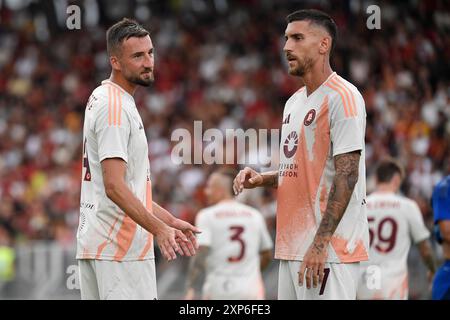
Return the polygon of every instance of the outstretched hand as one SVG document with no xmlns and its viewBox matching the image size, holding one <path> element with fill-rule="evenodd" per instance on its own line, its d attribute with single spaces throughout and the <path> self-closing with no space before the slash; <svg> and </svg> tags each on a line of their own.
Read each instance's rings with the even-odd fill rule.
<svg viewBox="0 0 450 320">
<path fill-rule="evenodd" d="M 250 189 L 254 188 L 263 184 L 263 178 L 261 174 L 252 169 L 248 167 L 243 168 L 245 169 L 239 171 L 239 172 L 236 176 L 233 182 L 233 189 L 235 193 L 235 195 L 237 195 L 242 192 L 244 188 L 246 189 Z"/>
<path fill-rule="evenodd" d="M 180 219 L 174 219 L 176 220 L 172 223 L 172 227 L 176 229 L 176 241 L 180 246 L 184 255 L 188 256 L 192 256 L 196 254 L 196 250 L 199 248 L 195 234 L 201 233 L 201 230 L 187 222 Z"/>
</svg>

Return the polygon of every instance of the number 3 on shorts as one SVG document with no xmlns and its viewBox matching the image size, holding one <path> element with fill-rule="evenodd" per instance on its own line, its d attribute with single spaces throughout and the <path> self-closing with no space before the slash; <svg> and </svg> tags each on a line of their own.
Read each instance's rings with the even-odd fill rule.
<svg viewBox="0 0 450 320">
<path fill-rule="evenodd" d="M 319 292 L 319 296 L 322 295 L 323 295 L 327 281 L 330 270 L 330 268 L 324 268 L 324 275 L 321 287 Z"/>
</svg>

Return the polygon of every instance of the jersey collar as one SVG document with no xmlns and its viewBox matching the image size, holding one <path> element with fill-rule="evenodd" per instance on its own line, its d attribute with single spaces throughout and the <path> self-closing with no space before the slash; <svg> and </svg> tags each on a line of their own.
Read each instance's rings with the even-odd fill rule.
<svg viewBox="0 0 450 320">
<path fill-rule="evenodd" d="M 129 97 L 134 101 L 134 97 L 131 95 L 119 85 L 115 83 L 108 79 L 106 79 L 101 82 L 102 85 L 108 84 L 111 85 L 116 88 L 120 90 L 121 92 Z"/>
</svg>

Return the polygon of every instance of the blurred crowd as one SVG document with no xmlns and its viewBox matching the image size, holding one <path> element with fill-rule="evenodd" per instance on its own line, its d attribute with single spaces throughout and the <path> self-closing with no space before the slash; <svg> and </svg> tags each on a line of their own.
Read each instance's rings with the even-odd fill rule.
<svg viewBox="0 0 450 320">
<path fill-rule="evenodd" d="M 91 92 L 104 79 L 109 78 L 110 68 L 106 52 L 105 29 L 123 16 L 134 17 L 150 29 L 155 51 L 155 84 L 150 88 L 137 89 L 135 99 L 145 125 L 149 146 L 154 199 L 177 216 L 192 221 L 200 208 L 206 205 L 203 190 L 205 179 L 214 165 L 176 164 L 171 159 L 172 148 L 179 141 L 170 141 L 174 129 L 185 128 L 193 132 L 194 120 L 201 120 L 203 129 L 216 128 L 223 130 L 231 128 L 279 129 L 284 103 L 300 86 L 298 80 L 288 75 L 283 52 L 285 16 L 295 9 L 315 7 L 328 12 L 339 26 L 339 35 L 332 61 L 332 68 L 357 86 L 364 96 L 367 110 L 366 161 L 369 194 L 374 185 L 372 174 L 379 159 L 389 155 L 397 158 L 405 165 L 407 174 L 401 191 L 417 201 L 430 228 L 432 223 L 432 213 L 429 203 L 433 186 L 446 172 L 450 159 L 450 4 L 444 1 L 404 1 L 399 4 L 381 2 L 381 29 L 369 30 L 366 26 L 367 15 L 362 1 L 308 1 L 304 2 L 272 1 L 166 1 L 157 3 L 145 0 L 128 2 L 134 4 L 130 9 L 115 1 L 108 2 L 109 9 L 105 13 L 100 5 L 99 23 L 70 31 L 63 26 L 44 31 L 36 9 L 13 10 L 3 6 L 0 10 L 0 246 L 38 239 L 55 240 L 66 246 L 73 245 L 78 221 L 82 147 L 82 125 L 85 105 Z M 261 208 L 273 230 L 275 210 L 275 191 L 267 190 L 245 195 L 244 200 Z M 251 145 L 245 150 L 248 165 L 265 170 L 277 167 L 275 150 L 273 163 L 259 163 L 257 145 Z M 208 143 L 197 139 L 191 143 L 205 147 Z M 238 154 L 235 159 L 244 159 L 245 154 Z"/>
</svg>

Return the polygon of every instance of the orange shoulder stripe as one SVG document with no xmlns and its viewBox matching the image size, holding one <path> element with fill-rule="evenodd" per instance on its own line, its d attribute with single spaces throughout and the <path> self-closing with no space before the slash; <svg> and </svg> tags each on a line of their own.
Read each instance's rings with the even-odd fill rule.
<svg viewBox="0 0 450 320">
<path fill-rule="evenodd" d="M 122 106 L 122 91 L 121 93 L 118 89 L 117 93 L 118 97 L 118 105 L 119 103 L 118 112 L 118 126 L 122 125 L 121 124 L 121 120 Z"/>
<path fill-rule="evenodd" d="M 111 103 L 112 89 L 110 85 L 108 85 L 108 125 L 110 126 L 112 125 L 112 121 L 111 106 L 112 108 Z"/>
<path fill-rule="evenodd" d="M 354 94 L 350 88 L 349 88 L 347 84 L 346 84 L 338 77 L 336 77 L 336 82 L 341 84 L 341 87 L 343 87 L 343 89 L 347 91 L 351 99 L 351 104 L 353 108 L 353 115 L 356 116 L 357 114 L 357 107 L 355 101 Z"/>
<path fill-rule="evenodd" d="M 117 124 L 117 89 L 115 88 L 113 88 L 113 111 L 113 125 L 116 126 Z"/>
<path fill-rule="evenodd" d="M 347 102 L 341 89 L 332 84 L 331 80 L 330 82 L 325 85 L 329 87 L 333 90 L 337 92 L 340 96 L 342 100 L 343 106 L 344 106 L 345 116 L 347 117 L 351 116 L 349 114 L 348 105 L 347 107 Z"/>
<path fill-rule="evenodd" d="M 337 74 L 335 73 L 329 77 L 323 84 L 324 85 L 325 85 L 331 81 L 331 80 L 335 78 Z"/>
<path fill-rule="evenodd" d="M 337 82 L 336 78 L 331 81 L 333 84 L 334 85 L 342 91 L 344 95 L 347 102 L 349 113 L 350 116 L 354 116 L 354 108 L 352 104 L 351 99 L 346 89 L 341 83 Z"/>
<path fill-rule="evenodd" d="M 119 88 L 109 83 L 104 85 L 106 85 L 108 89 L 108 125 L 110 126 L 115 125 L 113 126 L 121 125 L 122 104 L 123 96 L 123 91 Z"/>
</svg>

